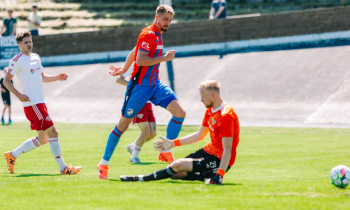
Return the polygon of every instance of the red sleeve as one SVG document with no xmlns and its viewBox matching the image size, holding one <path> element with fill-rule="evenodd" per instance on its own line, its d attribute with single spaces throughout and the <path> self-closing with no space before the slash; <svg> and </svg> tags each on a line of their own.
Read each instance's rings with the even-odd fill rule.
<svg viewBox="0 0 350 210">
<path fill-rule="evenodd" d="M 150 34 L 146 32 L 143 32 L 140 36 L 138 41 L 139 43 L 139 47 L 138 51 L 143 51 L 149 53 L 151 48 L 155 43 L 155 38 L 153 34 Z"/>
<path fill-rule="evenodd" d="M 203 119 L 202 126 L 207 127 L 209 127 L 208 123 L 208 119 L 209 115 L 208 113 L 209 111 L 208 108 Z"/>
<path fill-rule="evenodd" d="M 221 137 L 234 137 L 234 120 L 232 116 L 228 115 L 225 116 L 221 118 L 219 126 L 220 128 L 220 133 Z"/>
</svg>

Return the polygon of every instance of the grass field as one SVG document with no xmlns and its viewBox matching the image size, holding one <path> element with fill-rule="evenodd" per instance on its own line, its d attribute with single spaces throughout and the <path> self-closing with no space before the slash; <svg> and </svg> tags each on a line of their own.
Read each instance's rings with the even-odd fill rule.
<svg viewBox="0 0 350 210">
<path fill-rule="evenodd" d="M 59 131 L 64 160 L 73 165 L 82 165 L 82 170 L 78 175 L 70 176 L 59 175 L 59 170 L 53 158 L 48 145 L 43 146 L 19 157 L 15 167 L 15 174 L 11 174 L 7 171 L 5 159 L 1 162 L 0 181 L 0 209 L 183 209 L 317 209 L 350 209 L 350 188 L 340 189 L 333 187 L 329 180 L 329 172 L 334 166 L 342 164 L 350 166 L 350 129 L 287 128 L 241 127 L 240 143 L 238 147 L 238 154 L 235 165 L 225 176 L 224 181 L 225 185 L 219 186 L 207 186 L 201 182 L 192 182 L 168 180 L 153 182 L 122 183 L 119 179 L 120 174 L 141 174 L 150 173 L 167 165 L 156 160 L 157 152 L 153 150 L 151 143 L 145 144 L 139 157 L 145 164 L 137 165 L 129 163 L 129 155 L 125 150 L 125 146 L 136 138 L 139 133 L 136 126 L 132 126 L 123 136 L 111 160 L 109 175 L 110 179 L 106 181 L 98 180 L 96 166 L 102 157 L 106 140 L 114 125 L 90 124 L 59 124 L 55 124 Z M 30 137 L 35 136 L 35 132 L 29 130 L 29 123 L 17 123 L 12 126 L 0 126 L 0 137 L 1 153 L 15 148 Z M 203 142 L 174 149 L 175 158 L 180 158 L 202 147 L 210 139 L 206 138 Z M 180 135 L 181 137 L 197 130 L 199 126 L 185 126 Z M 165 135 L 165 126 L 158 126 L 158 134 Z"/>
</svg>

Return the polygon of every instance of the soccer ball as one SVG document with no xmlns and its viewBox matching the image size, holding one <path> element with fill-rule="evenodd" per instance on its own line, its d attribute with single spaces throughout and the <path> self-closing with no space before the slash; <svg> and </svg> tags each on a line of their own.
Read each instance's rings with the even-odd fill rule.
<svg viewBox="0 0 350 210">
<path fill-rule="evenodd" d="M 338 165 L 331 170 L 330 174 L 330 178 L 332 182 L 333 185 L 340 188 L 344 188 L 349 185 L 350 179 L 350 169 L 346 166 L 342 165 Z"/>
</svg>

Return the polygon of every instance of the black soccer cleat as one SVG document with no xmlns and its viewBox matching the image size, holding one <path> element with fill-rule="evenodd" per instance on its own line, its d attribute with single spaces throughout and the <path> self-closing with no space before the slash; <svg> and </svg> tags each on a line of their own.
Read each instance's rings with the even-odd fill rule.
<svg viewBox="0 0 350 210">
<path fill-rule="evenodd" d="M 122 181 L 126 181 L 124 182 L 129 181 L 140 181 L 138 176 L 132 176 L 122 175 L 121 177 L 120 175 L 120 180 Z"/>
</svg>

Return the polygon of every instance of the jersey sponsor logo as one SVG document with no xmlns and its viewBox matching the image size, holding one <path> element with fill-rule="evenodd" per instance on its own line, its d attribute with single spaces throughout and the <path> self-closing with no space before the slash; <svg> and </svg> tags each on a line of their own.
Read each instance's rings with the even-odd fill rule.
<svg viewBox="0 0 350 210">
<path fill-rule="evenodd" d="M 163 45 L 159 45 L 158 44 L 157 49 L 163 49 Z"/>
<path fill-rule="evenodd" d="M 46 121 L 51 121 L 51 120 L 50 116 L 47 116 L 46 119 Z"/>
<path fill-rule="evenodd" d="M 150 49 L 149 43 L 145 42 L 142 42 L 141 47 L 142 48 L 148 50 Z"/>
<path fill-rule="evenodd" d="M 42 68 L 40 67 L 39 67 L 34 70 L 40 70 Z"/>
<path fill-rule="evenodd" d="M 144 115 L 142 114 L 138 114 L 137 117 L 141 119 L 142 119 Z"/>
<path fill-rule="evenodd" d="M 34 74 L 34 70 L 32 69 L 31 68 L 30 73 Z"/>
<path fill-rule="evenodd" d="M 127 113 L 130 117 L 133 113 L 133 109 L 129 108 L 131 109 L 128 109 Z"/>
</svg>

